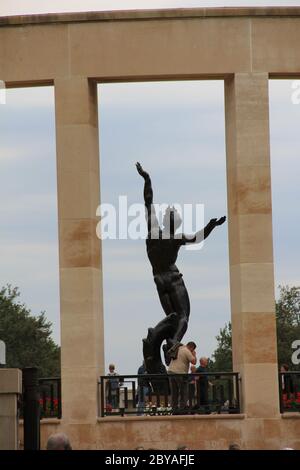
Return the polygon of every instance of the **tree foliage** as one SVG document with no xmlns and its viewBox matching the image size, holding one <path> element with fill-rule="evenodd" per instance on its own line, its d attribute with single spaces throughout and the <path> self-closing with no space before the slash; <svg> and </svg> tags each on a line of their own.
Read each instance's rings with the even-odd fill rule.
<svg viewBox="0 0 300 470">
<path fill-rule="evenodd" d="M 210 361 L 209 366 L 210 371 L 214 371 L 225 372 L 232 371 L 232 337 L 231 324 L 230 322 L 222 329 L 220 329 L 219 335 L 216 336 L 217 342 L 217 347 L 215 351 L 212 356 L 212 360 Z"/>
<path fill-rule="evenodd" d="M 298 368 L 292 364 L 291 359 L 293 351 L 292 346 L 293 341 L 300 340 L 300 287 L 279 286 L 279 290 L 280 294 L 276 306 L 277 345 L 278 355 L 278 365 L 287 364 L 291 370 Z M 229 321 L 216 337 L 217 341 L 217 347 L 210 362 L 210 370 L 215 371 L 232 371 L 232 343 L 231 324 Z"/>
<path fill-rule="evenodd" d="M 19 294 L 18 288 L 13 288 L 9 285 L 0 289 L 0 339 L 4 341 L 6 345 L 6 363 L 7 367 L 14 367 L 18 368 L 31 367 L 35 366 L 39 368 L 39 377 L 51 377 L 60 375 L 60 348 L 56 345 L 51 337 L 52 332 L 51 327 L 51 323 L 46 320 L 44 311 L 37 316 L 33 316 L 28 308 L 18 300 Z"/>
<path fill-rule="evenodd" d="M 277 335 L 278 360 L 279 364 L 288 364 L 291 370 L 298 369 L 291 362 L 291 358 L 293 350 L 291 346 L 294 340 L 300 340 L 300 287 L 280 286 L 280 297 L 276 304 Z"/>
</svg>

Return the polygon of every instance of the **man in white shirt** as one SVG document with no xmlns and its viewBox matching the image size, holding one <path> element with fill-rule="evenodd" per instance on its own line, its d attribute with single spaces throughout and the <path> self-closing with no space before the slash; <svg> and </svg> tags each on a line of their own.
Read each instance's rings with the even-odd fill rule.
<svg viewBox="0 0 300 470">
<path fill-rule="evenodd" d="M 188 377 L 181 377 L 183 376 L 176 377 L 176 374 L 188 374 L 190 366 L 190 364 L 194 365 L 197 363 L 196 352 L 196 345 L 194 342 L 190 342 L 185 345 L 180 345 L 178 349 L 177 358 L 172 359 L 169 367 L 168 372 L 172 377 L 170 377 L 171 397 L 171 403 L 173 414 L 177 414 L 181 412 L 186 407 L 188 396 Z"/>
</svg>

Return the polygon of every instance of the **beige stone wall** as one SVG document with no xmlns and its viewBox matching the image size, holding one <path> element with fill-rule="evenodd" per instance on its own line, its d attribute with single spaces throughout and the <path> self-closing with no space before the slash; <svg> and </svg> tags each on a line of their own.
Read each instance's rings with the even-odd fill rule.
<svg viewBox="0 0 300 470">
<path fill-rule="evenodd" d="M 113 13 L 42 15 L 1 19 L 0 28 L 0 79 L 18 87 L 21 83 L 53 83 L 54 79 L 73 76 L 96 78 L 100 80 L 146 80 L 150 78 L 162 79 L 216 77 L 224 77 L 228 74 L 244 72 L 264 72 L 279 75 L 300 74 L 300 59 L 297 46 L 300 40 L 300 8 L 250 9 L 243 10 L 237 9 L 211 9 L 184 10 L 148 12 Z"/>
<path fill-rule="evenodd" d="M 278 387 L 278 372 L 276 346 L 276 334 L 272 229 L 271 178 L 270 163 L 268 74 L 256 73 L 239 73 L 225 80 L 226 143 L 229 244 L 232 325 L 233 337 L 233 368 L 241 373 L 243 411 L 250 417 L 275 417 L 279 412 Z"/>
<path fill-rule="evenodd" d="M 226 450 L 231 442 L 237 442 L 243 449 L 252 450 L 278 450 L 284 447 L 291 447 L 300 451 L 300 415 L 290 413 L 281 418 L 250 418 L 246 419 L 245 415 L 229 416 L 214 416 L 216 415 L 185 417 L 154 417 L 104 418 L 93 424 L 64 425 L 55 419 L 41 420 L 41 448 L 45 449 L 48 436 L 56 432 L 66 432 L 70 439 L 74 449 L 125 450 L 132 450 L 139 446 L 155 449 L 175 450 L 178 445 L 186 445 L 193 450 Z M 21 443 L 22 447 L 22 424 L 20 428 Z"/>
<path fill-rule="evenodd" d="M 101 246 L 96 234 L 96 210 L 100 203 L 97 98 L 97 86 L 86 78 L 76 77 L 72 78 L 55 79 L 55 104 L 57 163 L 59 242 L 61 326 L 61 347 L 62 406 L 64 419 L 70 423 L 78 421 L 82 423 L 94 421 L 97 414 L 97 380 L 104 372 L 104 343 Z"/>
</svg>

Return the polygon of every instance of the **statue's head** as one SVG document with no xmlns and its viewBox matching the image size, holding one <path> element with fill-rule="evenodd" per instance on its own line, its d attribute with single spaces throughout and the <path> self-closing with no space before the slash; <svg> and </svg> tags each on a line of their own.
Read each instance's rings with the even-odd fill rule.
<svg viewBox="0 0 300 470">
<path fill-rule="evenodd" d="M 178 212 L 175 207 L 170 207 L 169 205 L 166 210 L 163 219 L 163 225 L 165 230 L 171 232 L 169 233 L 174 234 L 176 230 L 181 226 L 182 220 L 179 213 Z"/>
</svg>

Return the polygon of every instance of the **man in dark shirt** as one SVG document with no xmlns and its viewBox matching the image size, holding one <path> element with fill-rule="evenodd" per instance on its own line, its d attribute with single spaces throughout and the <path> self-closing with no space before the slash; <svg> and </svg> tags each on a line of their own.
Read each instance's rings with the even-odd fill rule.
<svg viewBox="0 0 300 470">
<path fill-rule="evenodd" d="M 145 403 L 149 396 L 150 386 L 149 382 L 143 377 L 139 378 L 138 379 L 138 388 L 137 392 L 138 398 L 138 415 L 142 415 L 144 411 L 145 405 Z M 145 366 L 145 362 L 143 362 L 143 364 L 139 367 L 138 371 L 138 375 L 143 375 L 147 374 L 146 368 Z"/>
<path fill-rule="evenodd" d="M 208 387 L 209 383 L 208 380 L 208 376 L 206 375 L 207 371 L 208 359 L 205 357 L 201 357 L 199 361 L 200 364 L 196 370 L 197 373 L 202 374 L 204 374 L 198 377 L 198 382 L 200 401 L 200 406 L 204 406 L 205 410 L 207 414 L 211 411 L 209 411 L 208 400 Z"/>
</svg>

